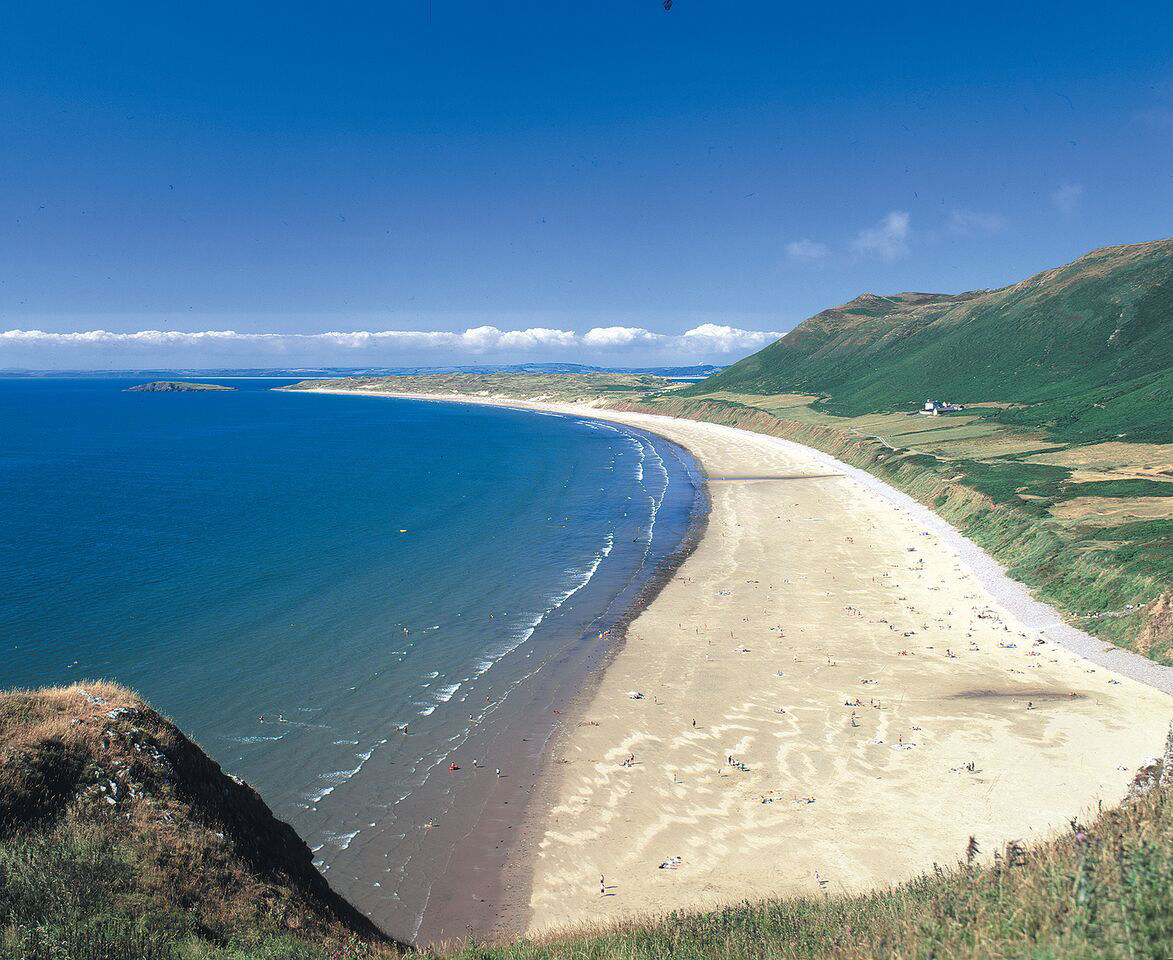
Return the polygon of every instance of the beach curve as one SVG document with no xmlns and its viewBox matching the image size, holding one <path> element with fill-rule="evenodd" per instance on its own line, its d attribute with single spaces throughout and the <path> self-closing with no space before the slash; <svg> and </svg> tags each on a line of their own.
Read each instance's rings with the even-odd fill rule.
<svg viewBox="0 0 1173 960">
<path fill-rule="evenodd" d="M 1170 716 L 1170 670 L 1105 645 L 1065 624 L 945 521 L 874 477 L 793 442 L 714 424 L 572 404 L 398 394 L 423 399 L 498 404 L 623 422 L 656 433 L 688 449 L 709 475 L 711 508 L 706 536 L 650 606 L 639 615 L 579 716 L 569 718 L 547 761 L 539 818 L 532 820 L 511 873 L 529 894 L 523 926 L 531 933 L 776 895 L 862 890 L 895 882 L 960 858 L 971 836 L 987 856 L 1007 842 L 1036 840 L 1123 793 L 1134 771 L 1159 745 Z"/>
</svg>

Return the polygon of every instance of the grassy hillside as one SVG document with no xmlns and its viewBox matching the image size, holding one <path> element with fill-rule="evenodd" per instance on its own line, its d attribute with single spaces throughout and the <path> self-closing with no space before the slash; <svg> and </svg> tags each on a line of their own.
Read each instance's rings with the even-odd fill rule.
<svg viewBox="0 0 1173 960">
<path fill-rule="evenodd" d="M 813 393 L 826 411 L 847 416 L 903 409 L 932 397 L 965 403 L 996 402 L 1015 406 L 987 412 L 989 419 L 1044 428 L 1051 437 L 1067 441 L 1101 440 L 1122 435 L 1131 441 L 1169 441 L 1169 406 L 1173 397 L 1173 239 L 1149 243 L 1105 248 L 1006 288 L 955 295 L 905 293 L 889 296 L 865 295 L 814 316 L 775 343 L 685 392 L 696 396 L 719 391 L 749 394 Z"/>
<path fill-rule="evenodd" d="M 390 947 L 373 925 L 333 891 L 312 864 L 312 853 L 291 827 L 275 818 L 255 790 L 226 774 L 171 723 L 126 689 L 106 683 L 65 688 L 0 693 L 0 956 L 74 960 L 228 956 L 316 957 L 331 953 L 371 956 Z"/>
</svg>

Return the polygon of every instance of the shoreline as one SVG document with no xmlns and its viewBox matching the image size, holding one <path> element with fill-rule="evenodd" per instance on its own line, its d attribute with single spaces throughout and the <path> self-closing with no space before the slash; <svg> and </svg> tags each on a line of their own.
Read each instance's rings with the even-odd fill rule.
<svg viewBox="0 0 1173 960">
<path fill-rule="evenodd" d="M 556 771 L 562 747 L 569 739 L 571 732 L 584 716 L 602 683 L 608 669 L 623 652 L 630 627 L 655 600 L 701 543 L 708 525 L 709 501 L 703 465 L 697 460 L 703 481 L 697 495 L 704 509 L 695 509 L 687 531 L 673 553 L 662 561 L 655 572 L 612 629 L 617 634 L 598 661 L 586 673 L 581 687 L 561 712 L 563 722 L 556 724 L 547 740 L 534 785 L 522 813 L 521 828 L 512 840 L 498 879 L 499 888 L 507 893 L 507 907 L 497 924 L 477 934 L 495 941 L 523 936 L 529 924 L 533 877 L 532 858 L 545 830 L 549 814 L 554 805 L 555 780 L 551 773 Z"/>
<path fill-rule="evenodd" d="M 534 842 L 533 824 L 545 819 L 532 813 L 546 809 L 545 770 L 552 752 L 584 708 L 585 703 L 625 644 L 627 628 L 651 603 L 701 541 L 708 519 L 708 496 L 703 468 L 689 453 L 667 437 L 660 440 L 680 449 L 696 466 L 700 484 L 695 489 L 687 527 L 672 552 L 660 560 L 637 594 L 625 602 L 617 618 L 610 621 L 611 641 L 599 647 L 584 636 L 563 657 L 574 657 L 583 648 L 571 676 L 562 676 L 556 684 L 543 688 L 541 708 L 533 712 L 544 719 L 528 733 L 540 732 L 540 738 L 522 738 L 530 747 L 516 746 L 506 761 L 512 776 L 524 775 L 530 780 L 524 798 L 504 801 L 508 809 L 489 796 L 475 816 L 466 837 L 475 841 L 467 848 L 450 850 L 447 867 L 436 875 L 431 894 L 439 894 L 437 909 L 429 899 L 413 945 L 418 949 L 461 949 L 467 944 L 469 928 L 477 939 L 511 937 L 523 934 L 529 914 L 529 863 L 516 853 Z M 470 874 L 484 883 L 472 908 L 448 909 L 467 888 Z M 527 731 L 519 728 L 512 731 L 518 735 Z"/>
<path fill-rule="evenodd" d="M 869 598 L 890 616 L 868 621 L 874 629 L 860 631 L 858 623 L 837 623 L 830 629 L 834 611 L 812 586 L 794 586 L 787 577 L 777 595 L 794 596 L 808 604 L 797 613 L 798 633 L 827 634 L 816 641 L 817 650 L 836 644 L 841 646 L 826 654 L 827 666 L 793 668 L 809 677 L 788 695 L 807 698 L 800 707 L 788 704 L 786 724 L 802 724 L 804 735 L 796 752 L 790 739 L 798 730 L 768 730 L 777 718 L 763 717 L 752 700 L 759 670 L 746 668 L 759 654 L 739 646 L 736 668 L 714 648 L 704 656 L 715 666 L 700 664 L 695 639 L 685 643 L 662 623 L 666 611 L 670 618 L 702 613 L 704 622 L 697 621 L 696 634 L 714 629 L 707 621 L 711 615 L 734 630 L 752 617 L 732 614 L 757 613 L 732 602 L 699 598 L 700 589 L 714 586 L 698 577 L 692 589 L 675 589 L 672 580 L 685 579 L 673 574 L 656 600 L 636 617 L 634 648 L 630 637 L 608 657 L 589 689 L 583 690 L 553 743 L 571 756 L 569 765 L 553 763 L 546 766 L 526 810 L 542 809 L 543 816 L 530 818 L 502 877 L 503 885 L 513 884 L 522 900 L 522 884 L 529 878 L 527 933 L 538 934 L 575 924 L 595 925 L 676 909 L 699 909 L 742 900 L 749 889 L 756 897 L 812 892 L 813 860 L 836 873 L 836 889 L 864 889 L 905 879 L 958 851 L 957 827 L 926 817 L 924 809 L 911 818 L 900 792 L 887 785 L 866 787 L 862 767 L 874 762 L 863 757 L 862 743 L 856 743 L 850 765 L 835 757 L 823 760 L 809 754 L 813 745 L 821 740 L 833 755 L 840 751 L 839 738 L 845 736 L 841 709 L 833 713 L 811 696 L 826 680 L 820 674 L 858 654 L 858 646 L 844 643 L 839 631 L 853 632 L 855 645 L 872 644 L 881 623 L 893 627 L 895 603 L 876 592 Z M 818 559 L 841 564 L 841 575 L 851 567 L 857 592 L 867 585 L 860 571 L 879 571 L 883 562 L 895 570 L 905 558 L 887 549 L 893 537 L 920 534 L 926 541 L 915 541 L 925 553 L 931 537 L 935 561 L 950 561 L 979 587 L 993 623 L 979 622 L 984 613 L 973 610 L 964 624 L 962 615 L 940 608 L 942 624 L 947 613 L 968 638 L 982 632 L 983 651 L 995 636 L 987 630 L 997 624 L 1001 631 L 1047 639 L 1047 672 L 1055 675 L 1051 689 L 1004 676 L 989 662 L 974 672 L 970 682 L 953 692 L 946 674 L 935 664 L 929 685 L 913 673 L 898 677 L 904 688 L 899 707 L 885 706 L 884 712 L 908 714 L 904 694 L 910 694 L 922 723 L 936 712 L 954 728 L 938 735 L 938 743 L 922 742 L 916 754 L 902 754 L 906 768 L 946 742 L 972 750 L 991 744 L 1001 748 L 986 752 L 992 765 L 1008 758 L 1019 780 L 1034 780 L 1052 764 L 1056 778 L 1066 777 L 1067 788 L 1055 790 L 1055 783 L 1008 786 L 998 776 L 989 786 L 989 797 L 967 800 L 964 813 L 968 821 L 984 823 L 983 850 L 995 849 L 987 844 L 990 832 L 1019 831 L 1023 839 L 1033 831 L 1056 828 L 1098 797 L 1110 797 L 1124 777 L 1122 763 L 1114 775 L 1105 765 L 1104 752 L 1125 750 L 1133 769 L 1156 748 L 1173 703 L 1140 684 L 1166 692 L 1173 691 L 1172 670 L 1114 649 L 1105 654 L 1104 644 L 1063 623 L 1054 610 L 1031 598 L 1024 587 L 1006 576 L 1001 567 L 932 511 L 868 474 L 800 444 L 713 424 L 600 408 L 585 404 L 553 404 L 483 397 L 384 393 L 380 391 L 316 390 L 322 392 L 498 405 L 617 421 L 648 430 L 686 448 L 722 491 L 720 507 L 712 490 L 713 512 L 710 516 L 710 532 L 687 561 L 690 571 L 711 564 L 719 545 L 711 524 L 716 514 L 721 539 L 739 538 L 742 524 L 761 523 L 764 515 L 783 508 L 767 480 L 791 479 L 761 468 L 764 461 L 793 463 L 834 471 L 834 475 L 813 475 L 793 504 L 821 504 L 829 509 L 826 518 L 812 513 L 810 522 L 837 521 L 840 534 L 845 521 L 891 527 L 865 550 L 829 547 L 823 539 L 809 538 L 805 550 L 823 552 Z M 797 844 L 777 837 L 778 828 L 760 831 L 761 809 L 773 811 L 774 788 L 754 775 L 742 779 L 754 781 L 753 793 L 761 792 L 760 809 L 728 772 L 719 769 L 714 777 L 707 766 L 732 746 L 749 755 L 759 751 L 762 739 L 773 745 L 750 768 L 775 766 L 819 788 L 819 796 L 839 791 L 857 828 L 829 832 L 800 823 L 821 817 L 777 818 L 791 820 L 803 839 Z M 654 676 L 661 687 L 689 701 L 690 710 L 697 712 L 712 683 L 702 677 L 694 686 L 670 673 L 656 674 L 662 645 L 676 643 L 674 654 L 699 676 L 713 670 L 717 684 L 732 681 L 725 698 L 748 697 L 720 726 L 743 731 L 739 740 L 726 733 L 679 731 L 687 719 L 650 718 L 638 704 L 622 703 L 621 686 Z M 949 807 L 957 775 L 908 778 L 895 770 L 887 755 L 879 755 L 880 778 L 904 781 L 906 795 L 929 796 L 934 788 L 940 794 L 938 806 Z M 685 775 L 685 781 L 672 774 L 672 787 L 644 783 L 644 772 L 621 775 L 618 754 L 626 755 L 637 741 L 654 751 L 663 776 L 669 766 Z M 819 575 L 805 554 L 787 554 L 784 547 L 796 545 L 793 538 L 779 541 L 781 548 L 757 555 L 758 567 L 744 565 L 747 557 L 730 555 L 734 568 L 740 563 L 747 578 L 755 576 L 753 569 L 771 569 L 775 556 L 798 560 L 803 579 L 823 577 L 827 587 L 846 589 L 827 568 Z M 1134 704 L 1116 695 L 1105 709 L 1108 693 L 1101 689 L 1104 676 L 1088 681 L 1088 661 L 1106 666 L 1135 681 L 1106 680 L 1110 683 L 1126 683 Z M 1038 713 L 1024 719 L 1021 710 L 1035 708 L 1025 701 L 1031 694 L 1057 715 L 1060 688 L 1073 704 L 1080 702 L 1079 716 L 1053 716 L 1045 725 L 1038 722 Z M 900 839 L 895 848 L 875 852 L 845 849 L 856 834 L 874 832 L 877 819 L 886 824 L 883 836 Z M 872 658 L 865 655 L 856 666 L 859 671 L 883 669 L 885 685 L 896 678 L 902 665 L 877 647 Z M 796 663 L 812 663 L 814 650 L 771 638 L 769 656 L 775 660 L 788 653 Z M 912 577 L 899 573 L 901 591 L 921 590 L 916 603 L 931 604 L 939 600 L 922 591 L 945 588 L 919 583 L 921 572 Z M 646 870 L 646 863 L 670 852 L 685 854 L 681 872 Z M 741 470 L 716 470 L 711 467 L 737 445 L 743 445 Z M 1052 747 L 1052 740 L 1086 740 L 1076 763 Z M 598 874 L 605 871 L 621 877 L 617 892 L 598 899 Z M 884 743 L 879 735 L 908 717 L 879 715 L 874 744 Z M 843 682 L 820 691 L 823 701 L 858 683 L 845 673 Z M 953 637 L 963 659 L 981 659 L 974 639 L 968 652 L 957 635 Z M 657 713 L 670 713 L 674 702 L 656 696 Z M 939 654 L 930 646 L 912 651 L 926 660 Z M 686 797 L 693 779 L 702 783 L 695 798 Z M 918 630 L 904 631 L 908 647 L 922 642 L 911 638 Z M 860 803 L 860 799 L 877 789 L 883 796 Z M 751 844 L 736 836 L 759 831 Z M 680 760 L 663 761 L 662 753 L 680 754 Z M 952 587 L 957 576 L 936 574 Z M 953 605 L 961 604 L 959 588 L 953 588 Z M 976 684 L 994 684 L 1006 689 L 978 689 Z M 617 819 L 636 826 L 615 829 Z M 719 697 L 709 706 L 715 711 L 723 707 Z M 785 628 L 782 638 L 792 631 L 792 623 L 784 620 Z M 771 854 L 762 860 L 762 847 L 773 847 Z M 686 884 L 676 880 L 686 872 L 692 875 Z M 714 795 L 726 797 L 711 810 Z M 1084 690 L 1080 683 L 1093 682 L 1095 690 Z M 759 634 L 752 634 L 755 648 L 762 643 Z M 1089 778 L 1089 765 L 1095 767 L 1094 785 Z M 647 632 L 658 634 L 651 640 L 637 635 Z M 904 820 L 904 829 L 893 829 L 894 822 Z M 969 698 L 960 710 L 956 697 Z M 927 733 L 917 735 L 921 741 L 934 739 Z M 870 551 L 861 565 L 857 554 Z M 720 736 L 726 743 L 705 743 Z M 780 859 L 785 867 L 766 866 Z M 1086 710 L 1090 700 L 1100 710 Z M 1024 666 L 1042 667 L 1042 660 Z M 815 615 L 820 604 L 828 609 Z M 642 851 L 654 842 L 654 851 Z M 817 485 L 823 492 L 809 493 Z M 515 932 L 501 928 L 496 934 Z"/>
<path fill-rule="evenodd" d="M 506 720 L 510 737 L 496 758 L 507 775 L 462 814 L 442 869 L 429 870 L 431 890 L 410 942 L 418 949 L 460 949 L 467 943 L 470 928 L 477 938 L 515 936 L 524 931 L 529 909 L 528 871 L 519 868 L 516 852 L 532 838 L 531 824 L 544 819 L 533 812 L 543 810 L 545 771 L 551 752 L 584 708 L 584 702 L 623 647 L 628 626 L 646 609 L 700 542 L 708 519 L 708 498 L 704 467 L 685 448 L 661 434 L 655 434 L 663 453 L 665 445 L 678 451 L 677 458 L 695 478 L 686 529 L 668 554 L 660 559 L 637 592 L 629 598 L 616 597 L 618 615 L 609 619 L 610 608 L 599 613 L 598 625 L 610 630 L 610 640 L 603 645 L 584 635 L 515 691 L 514 715 Z M 277 387 L 274 392 L 356 395 L 354 391 L 336 390 L 310 391 Z M 599 419 L 574 410 L 541 411 L 586 419 Z M 392 399 L 426 400 L 430 397 L 403 394 Z M 503 736 L 503 728 L 495 728 L 490 736 Z M 545 670 L 555 671 L 559 675 L 547 680 Z M 470 751 L 489 756 L 488 747 Z M 636 432 L 653 434 L 636 426 Z"/>
<path fill-rule="evenodd" d="M 1024 624 L 1033 629 L 1055 634 L 1055 642 L 1085 659 L 1173 696 L 1173 669 L 1099 639 L 1064 620 L 1055 608 L 1035 598 L 1024 583 L 1008 576 L 1003 565 L 930 508 L 872 474 L 811 447 L 786 439 L 702 420 L 690 420 L 642 411 L 630 411 L 600 406 L 454 394 L 418 394 L 383 391 L 333 390 L 329 389 L 293 390 L 284 387 L 273 389 L 280 392 L 370 396 L 507 407 L 522 410 L 561 413 L 622 423 L 624 413 L 651 420 L 678 421 L 703 424 L 715 430 L 748 434 L 781 448 L 795 451 L 840 472 L 948 540 L 987 588 L 1007 606 L 1013 606 Z M 673 439 L 648 424 L 644 428 L 666 439 Z"/>
</svg>

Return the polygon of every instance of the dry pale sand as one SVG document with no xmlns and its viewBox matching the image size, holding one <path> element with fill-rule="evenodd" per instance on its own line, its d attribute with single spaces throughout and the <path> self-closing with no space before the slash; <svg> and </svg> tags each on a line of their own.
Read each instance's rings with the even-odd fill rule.
<svg viewBox="0 0 1173 960">
<path fill-rule="evenodd" d="M 710 475 L 711 514 L 705 538 L 656 599 L 630 626 L 626 643 L 550 759 L 546 786 L 551 806 L 536 836 L 530 903 L 529 932 L 685 908 L 701 908 L 776 895 L 853 891 L 888 884 L 961 859 L 971 834 L 987 856 L 1008 840 L 1035 841 L 1122 797 L 1137 766 L 1160 749 L 1173 709 L 1170 696 L 1081 658 L 1025 626 L 989 592 L 958 550 L 916 516 L 812 451 L 759 435 L 692 421 L 592 410 L 593 414 L 653 430 L 689 448 Z"/>
<path fill-rule="evenodd" d="M 942 540 L 910 515 L 813 457 L 754 434 L 695 423 L 623 416 L 692 450 L 710 475 L 711 515 L 703 542 L 638 620 L 578 723 L 551 759 L 554 801 L 533 868 L 530 932 L 675 909 L 703 907 L 780 894 L 859 890 L 900 880 L 961 858 L 971 834 L 988 855 L 1009 840 L 1032 841 L 1123 795 L 1136 767 L 1160 749 L 1173 709 L 1169 696 L 1089 662 L 1021 627 Z M 681 858 L 675 869 L 659 868 L 670 857 Z M 730 755 L 749 769 L 729 766 Z"/>
</svg>

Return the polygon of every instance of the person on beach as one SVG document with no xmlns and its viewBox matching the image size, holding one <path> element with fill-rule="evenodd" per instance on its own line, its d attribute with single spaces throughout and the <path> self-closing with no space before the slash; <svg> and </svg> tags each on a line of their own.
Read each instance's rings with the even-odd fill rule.
<svg viewBox="0 0 1173 960">
<path fill-rule="evenodd" d="M 497 778 L 501 778 L 501 772 L 500 768 L 495 768 L 495 773 Z"/>
<path fill-rule="evenodd" d="M 605 879 L 603 875 L 600 875 L 600 895 L 605 897 L 606 893 Z"/>
</svg>

